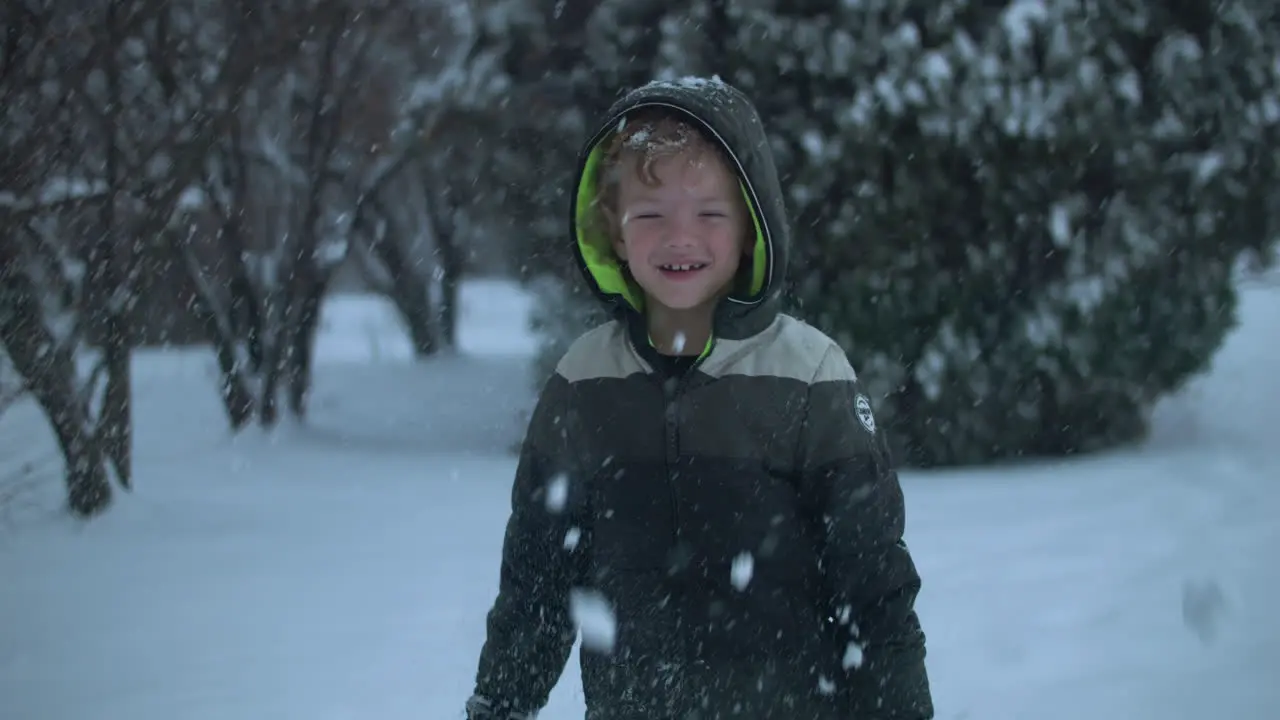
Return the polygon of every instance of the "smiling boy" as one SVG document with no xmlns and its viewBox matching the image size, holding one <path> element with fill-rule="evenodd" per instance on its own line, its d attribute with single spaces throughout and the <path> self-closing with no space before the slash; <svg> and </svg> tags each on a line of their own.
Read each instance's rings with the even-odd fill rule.
<svg viewBox="0 0 1280 720">
<path fill-rule="evenodd" d="M 640 111 L 616 134 L 601 163 L 608 169 L 596 203 L 604 227 L 596 227 L 602 237 L 609 237 L 614 251 L 644 295 L 648 335 L 659 352 L 673 356 L 699 354 L 711 338 L 712 315 L 718 302 L 731 291 L 744 255 L 750 251 L 749 211 L 724 152 L 678 117 L 659 111 Z"/>
<path fill-rule="evenodd" d="M 711 720 L 715 718 L 921 720 L 933 717 L 922 632 L 913 605 L 921 582 L 904 542 L 904 500 L 884 439 L 843 351 L 828 336 L 778 310 L 790 234 L 779 181 L 761 120 L 745 95 L 716 79 L 645 85 L 618 101 L 584 149 L 570 223 L 583 278 L 615 319 L 576 340 L 542 390 L 520 454 L 503 551 L 498 596 L 490 613 L 469 718 L 528 718 L 542 708 L 563 670 L 576 636 L 572 597 L 591 592 L 609 606 L 616 627 L 607 643 L 584 636 L 580 659 L 588 720 Z"/>
</svg>

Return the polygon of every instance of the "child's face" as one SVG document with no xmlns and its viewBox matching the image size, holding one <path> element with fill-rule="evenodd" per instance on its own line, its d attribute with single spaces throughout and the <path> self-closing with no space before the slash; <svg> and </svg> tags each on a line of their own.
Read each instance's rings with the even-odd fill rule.
<svg viewBox="0 0 1280 720">
<path fill-rule="evenodd" d="M 652 167 L 658 185 L 645 184 L 636 171 L 624 171 L 619 179 L 618 204 L 621 232 L 614 246 L 619 256 L 627 261 L 632 275 L 651 301 L 672 310 L 688 310 L 714 304 L 733 281 L 746 248 L 746 211 L 736 177 L 711 149 L 695 148 L 656 159 Z M 634 156 L 624 156 L 621 168 L 636 168 Z"/>
</svg>

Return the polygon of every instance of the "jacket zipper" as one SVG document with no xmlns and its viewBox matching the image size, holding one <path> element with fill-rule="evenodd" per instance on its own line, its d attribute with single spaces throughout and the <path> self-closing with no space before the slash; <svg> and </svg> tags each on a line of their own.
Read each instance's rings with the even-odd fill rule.
<svg viewBox="0 0 1280 720">
<path fill-rule="evenodd" d="M 680 511 L 675 485 L 678 479 L 675 475 L 675 467 L 679 459 L 680 442 L 679 433 L 679 404 L 689 379 L 711 353 L 709 349 L 680 375 L 673 378 L 663 378 L 662 385 L 665 404 L 664 408 L 666 472 L 670 490 L 671 509 L 674 522 L 674 538 L 678 542 L 682 536 L 681 530 Z"/>
<path fill-rule="evenodd" d="M 665 439 L 665 464 L 673 521 L 674 539 L 677 543 L 682 536 L 681 530 L 680 511 L 675 484 L 677 480 L 675 475 L 679 454 L 679 399 L 683 389 L 684 377 L 668 377 L 662 379 L 662 386 L 665 403 L 664 409 Z"/>
</svg>

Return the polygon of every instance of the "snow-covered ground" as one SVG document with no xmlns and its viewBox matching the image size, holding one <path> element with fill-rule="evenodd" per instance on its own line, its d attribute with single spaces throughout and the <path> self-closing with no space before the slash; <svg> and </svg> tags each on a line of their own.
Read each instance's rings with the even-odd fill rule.
<svg viewBox="0 0 1280 720">
<path fill-rule="evenodd" d="M 470 686 L 495 577 L 514 461 L 510 451 L 530 402 L 526 368 L 532 342 L 524 328 L 525 298 L 502 282 L 472 282 L 464 290 L 461 353 L 416 365 L 381 301 L 346 297 L 329 302 L 318 358 L 313 417 L 307 426 L 229 438 L 214 394 L 212 360 L 205 351 L 142 353 L 137 362 L 137 488 L 102 518 L 84 526 L 60 516 L 56 458 L 48 433 L 31 408 L 20 404 L 0 421 L 0 710 L 4 720 L 299 720 L 459 718 Z M 1219 355 L 1213 373 L 1161 408 L 1149 446 L 1066 463 L 905 475 L 911 544 L 927 584 L 919 606 L 927 630 L 938 717 L 949 720 L 1274 720 L 1280 717 L 1280 387 L 1280 289 L 1256 286 L 1243 294 L 1242 326 Z M 543 717 L 552 720 L 582 717 L 576 661 L 572 662 Z"/>
</svg>

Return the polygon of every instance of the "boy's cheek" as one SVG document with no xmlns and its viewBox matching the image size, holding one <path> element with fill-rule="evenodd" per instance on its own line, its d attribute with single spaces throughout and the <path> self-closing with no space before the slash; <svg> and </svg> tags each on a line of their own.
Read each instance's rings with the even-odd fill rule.
<svg viewBox="0 0 1280 720">
<path fill-rule="evenodd" d="M 642 233 L 638 232 L 634 226 L 621 229 L 618 233 L 614 242 L 614 248 L 619 258 L 628 259 L 630 251 L 643 248 L 645 239 Z"/>
<path fill-rule="evenodd" d="M 617 249 L 621 257 L 626 257 L 626 253 L 630 250 L 637 250 L 641 251 L 653 245 L 654 234 L 631 226 L 626 229 L 619 234 L 619 238 L 616 243 Z"/>
</svg>

